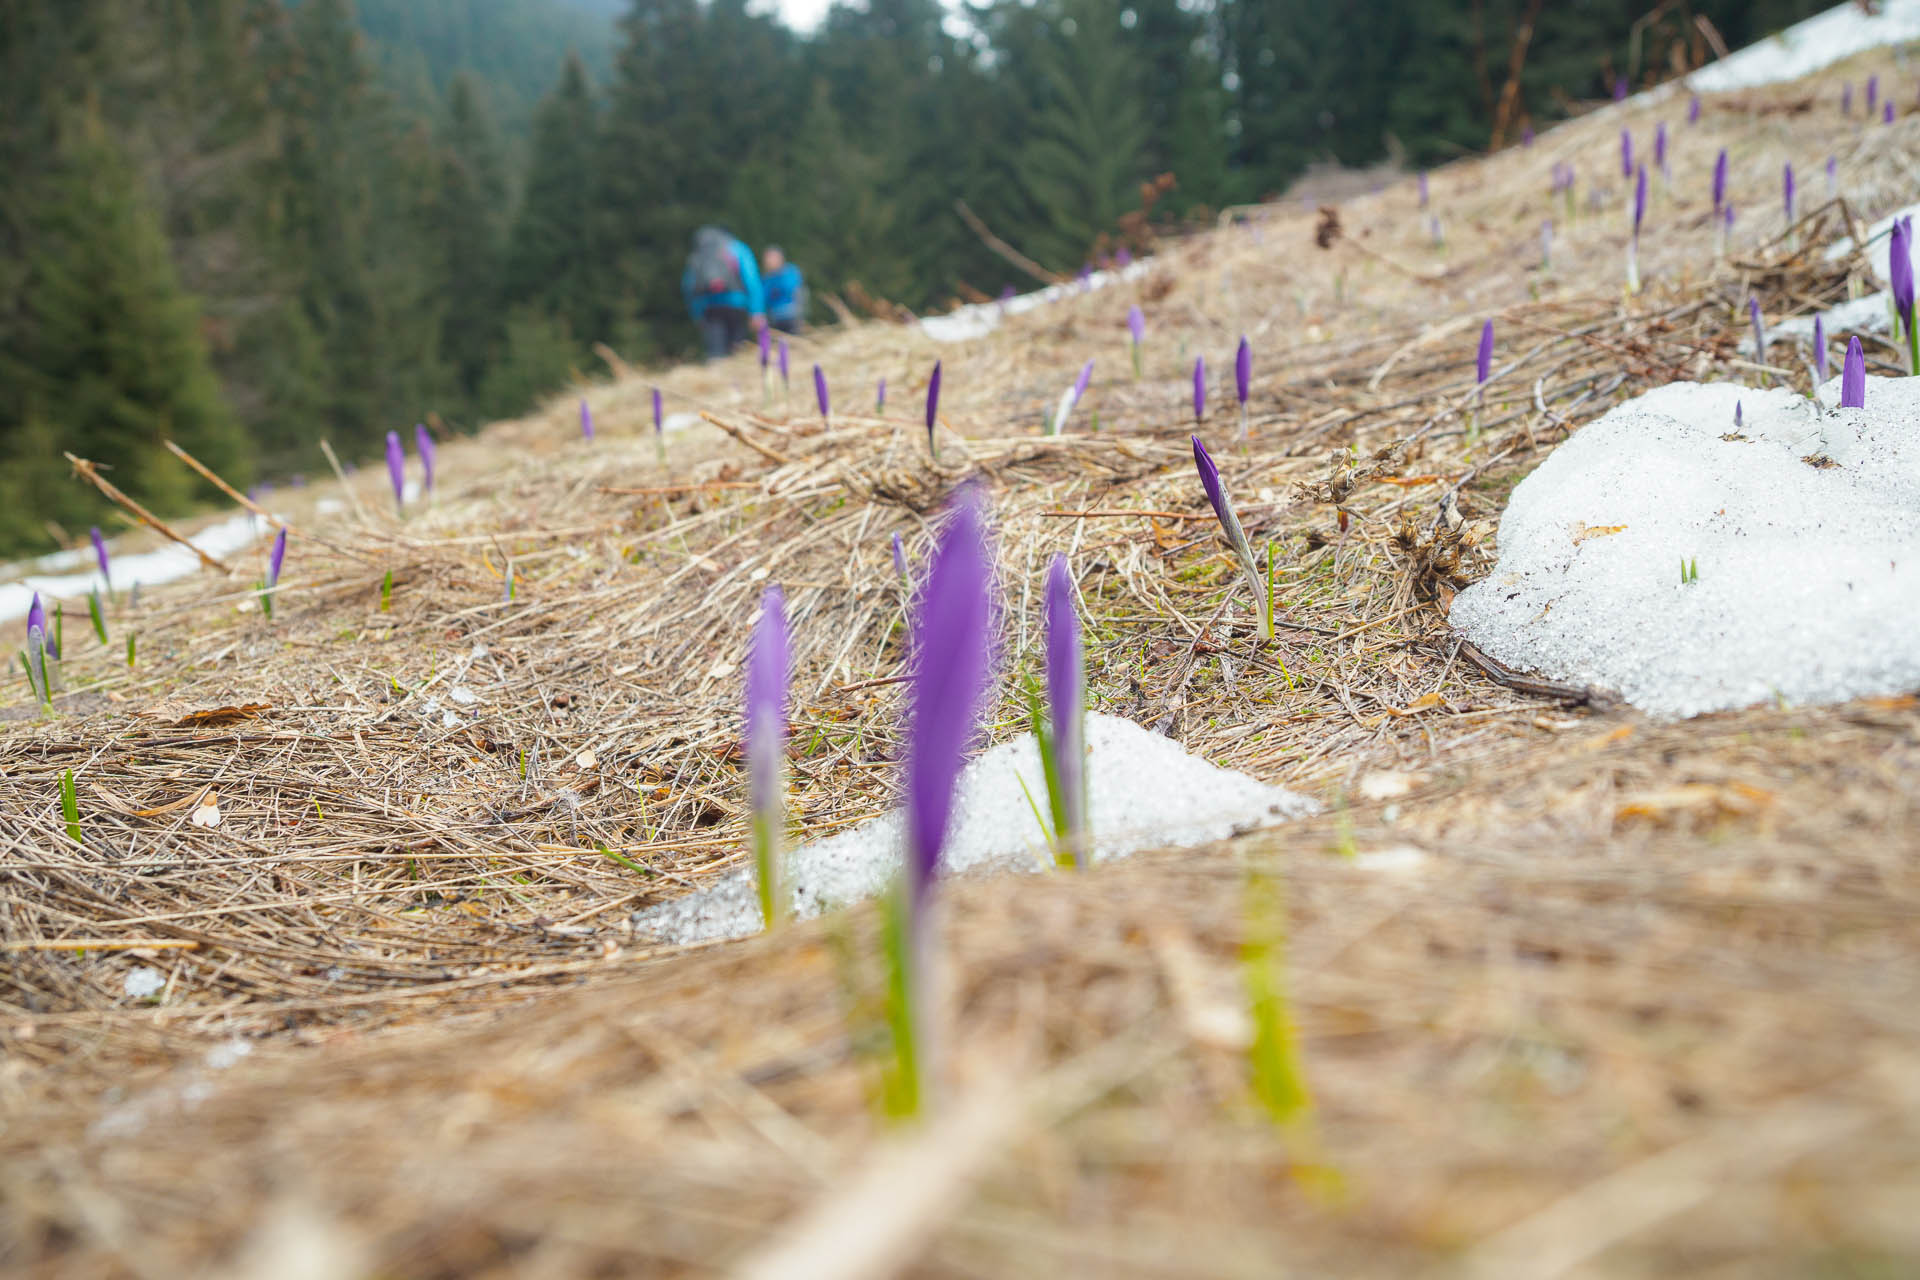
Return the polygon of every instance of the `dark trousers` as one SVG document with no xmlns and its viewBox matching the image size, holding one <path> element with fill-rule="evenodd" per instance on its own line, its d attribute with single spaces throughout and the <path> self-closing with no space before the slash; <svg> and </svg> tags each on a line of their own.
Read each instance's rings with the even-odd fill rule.
<svg viewBox="0 0 1920 1280">
<path fill-rule="evenodd" d="M 706 359 L 717 360 L 729 354 L 733 347 L 746 339 L 748 330 L 748 316 L 745 310 L 740 308 L 709 306 L 704 310 L 699 321 Z"/>
</svg>

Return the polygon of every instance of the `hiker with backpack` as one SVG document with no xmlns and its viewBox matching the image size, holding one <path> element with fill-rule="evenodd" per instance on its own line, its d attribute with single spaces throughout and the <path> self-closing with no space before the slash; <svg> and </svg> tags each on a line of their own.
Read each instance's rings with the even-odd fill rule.
<svg viewBox="0 0 1920 1280">
<path fill-rule="evenodd" d="M 797 334 L 804 323 L 807 298 L 807 291 L 800 269 L 787 259 L 782 248 L 770 246 L 764 250 L 761 261 L 769 325 L 788 334 Z"/>
<path fill-rule="evenodd" d="M 693 249 L 683 273 L 682 290 L 696 325 L 700 328 L 706 357 L 712 361 L 726 356 L 735 345 L 766 325 L 766 303 L 763 285 L 754 254 L 747 245 L 720 227 L 702 226 L 694 235 Z"/>
</svg>

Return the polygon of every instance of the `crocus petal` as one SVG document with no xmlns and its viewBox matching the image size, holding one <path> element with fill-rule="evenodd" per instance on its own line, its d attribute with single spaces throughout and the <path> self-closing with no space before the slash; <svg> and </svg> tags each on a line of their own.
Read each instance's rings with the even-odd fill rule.
<svg viewBox="0 0 1920 1280">
<path fill-rule="evenodd" d="M 1631 177 L 1634 171 L 1632 138 L 1630 130 L 1623 128 L 1620 134 L 1621 170 L 1623 177 Z"/>
<path fill-rule="evenodd" d="M 38 629 L 44 633 L 47 629 L 47 616 L 39 593 L 35 591 L 32 595 L 29 608 L 26 615 L 26 626 L 28 630 Z"/>
<path fill-rule="evenodd" d="M 391 485 L 394 492 L 397 507 L 404 507 L 404 449 L 399 433 L 395 430 L 388 430 L 386 440 L 386 456 Z"/>
<path fill-rule="evenodd" d="M 1827 340 L 1822 316 L 1816 315 L 1814 323 L 1814 357 L 1817 382 L 1826 382 L 1828 375 Z"/>
<path fill-rule="evenodd" d="M 778 365 L 780 374 L 784 382 L 789 380 L 789 346 L 787 341 L 784 337 L 779 340 L 778 347 Z"/>
<path fill-rule="evenodd" d="M 594 439 L 595 431 L 591 411 L 587 400 L 583 397 L 579 402 L 579 417 L 580 427 L 583 438 L 590 440 Z"/>
<path fill-rule="evenodd" d="M 771 354 L 771 329 L 764 326 L 759 329 L 757 338 L 759 363 L 764 372 L 768 367 Z"/>
<path fill-rule="evenodd" d="M 1055 776 L 1063 799 L 1067 829 L 1058 833 L 1080 867 L 1087 862 L 1084 762 L 1084 667 L 1079 622 L 1075 609 L 1072 577 L 1065 555 L 1056 555 L 1050 566 L 1045 596 L 1046 647 L 1045 662 Z"/>
<path fill-rule="evenodd" d="M 790 652 L 783 594 L 779 586 L 769 586 L 762 594 L 760 612 L 752 631 L 745 673 L 745 739 L 750 778 L 750 807 L 755 815 L 769 815 L 779 803 L 779 774 L 787 735 Z"/>
<path fill-rule="evenodd" d="M 1696 95 L 1690 98 L 1688 112 L 1688 120 L 1689 124 L 1697 123 L 1701 113 L 1701 99 Z"/>
<path fill-rule="evenodd" d="M 823 417 L 829 416 L 829 399 L 827 382 L 822 367 L 815 363 L 813 367 L 813 378 L 819 410 Z"/>
<path fill-rule="evenodd" d="M 929 562 L 911 635 L 915 669 L 911 684 L 905 786 L 907 869 L 913 915 L 918 919 L 937 876 L 956 786 L 967 750 L 976 738 L 990 671 L 990 557 L 980 493 L 968 487 L 959 494 Z"/>
<path fill-rule="evenodd" d="M 1196 357 L 1193 374 L 1193 405 L 1194 418 L 1197 423 L 1203 419 L 1206 399 L 1206 379 L 1204 357 Z"/>
<path fill-rule="evenodd" d="M 654 388 L 651 395 L 653 420 L 657 435 L 663 434 L 663 412 L 662 393 L 658 388 Z"/>
<path fill-rule="evenodd" d="M 1725 195 L 1728 172 L 1728 154 L 1724 148 L 1718 152 L 1713 171 L 1712 188 L 1713 206 L 1716 212 L 1722 210 L 1725 204 Z"/>
<path fill-rule="evenodd" d="M 1647 173 L 1644 166 L 1639 166 L 1636 171 L 1632 226 L 1635 233 L 1639 231 L 1643 221 L 1647 202 Z"/>
<path fill-rule="evenodd" d="M 885 377 L 881 377 L 878 381 L 876 392 L 876 414 L 884 413 L 887 385 Z"/>
<path fill-rule="evenodd" d="M 1476 360 L 1476 368 L 1477 384 L 1483 385 L 1489 380 L 1494 346 L 1494 323 L 1489 319 L 1484 322 L 1479 341 Z"/>
<path fill-rule="evenodd" d="M 1089 386 L 1091 376 L 1094 366 L 1094 361 L 1090 359 L 1085 364 L 1077 377 L 1072 389 L 1072 398 L 1076 405 Z"/>
<path fill-rule="evenodd" d="M 931 447 L 937 420 L 937 412 L 942 380 L 942 362 L 937 360 L 929 379 L 925 407 L 925 424 L 929 441 Z"/>
<path fill-rule="evenodd" d="M 1766 336 L 1759 304 L 1756 296 L 1749 294 L 1749 311 L 1755 345 L 1755 362 L 1764 365 L 1766 357 Z"/>
<path fill-rule="evenodd" d="M 90 528 L 90 537 L 102 577 L 110 582 L 109 557 L 106 545 L 101 531 L 97 525 Z"/>
<path fill-rule="evenodd" d="M 430 433 L 424 424 L 416 424 L 416 438 L 417 450 L 422 460 L 423 474 L 423 492 L 431 493 L 434 483 L 435 447 Z"/>
<path fill-rule="evenodd" d="M 1783 199 L 1785 215 L 1788 222 L 1792 222 L 1794 217 L 1795 199 L 1795 180 L 1793 168 L 1790 162 L 1783 167 Z"/>
<path fill-rule="evenodd" d="M 1850 339 L 1843 366 L 1840 404 L 1841 408 L 1864 408 L 1866 381 L 1863 350 L 1859 339 L 1856 335 Z"/>
<path fill-rule="evenodd" d="M 1144 316 L 1139 306 L 1135 304 L 1130 306 L 1127 318 L 1127 323 L 1133 344 L 1137 346 L 1143 343 L 1145 334 Z"/>
<path fill-rule="evenodd" d="M 903 581 L 908 577 L 908 565 L 902 539 L 899 533 L 895 531 L 891 538 L 891 548 L 894 567 L 898 577 Z"/>
<path fill-rule="evenodd" d="M 1235 384 L 1238 403 L 1245 407 L 1249 397 L 1251 370 L 1251 352 L 1248 338 L 1243 335 L 1240 339 L 1235 358 Z"/>
<path fill-rule="evenodd" d="M 287 545 L 287 529 L 283 526 L 278 532 L 271 550 L 266 578 L 266 585 L 270 589 L 276 586 L 283 566 Z"/>
</svg>

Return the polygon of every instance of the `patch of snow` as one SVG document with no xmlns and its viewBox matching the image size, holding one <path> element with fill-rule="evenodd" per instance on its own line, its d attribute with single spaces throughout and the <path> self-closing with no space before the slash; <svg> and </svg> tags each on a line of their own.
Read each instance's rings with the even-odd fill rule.
<svg viewBox="0 0 1920 1280">
<path fill-rule="evenodd" d="M 123 994 L 130 999 L 145 999 L 159 994 L 166 986 L 166 978 L 158 969 L 148 966 L 142 966 L 129 971 L 125 976 L 123 983 Z"/>
<path fill-rule="evenodd" d="M 1920 431 L 1920 379 L 1869 378 L 1864 409 L 1840 410 L 1836 377 L 1808 400 L 1787 389 L 1758 390 L 1731 384 L 1673 383 L 1618 407 L 1562 444 L 1514 490 L 1499 529 L 1499 562 L 1490 576 L 1459 594 L 1451 610 L 1453 626 L 1499 660 L 1561 681 L 1610 687 L 1650 714 L 1681 717 L 1773 700 L 1819 703 L 1920 688 Z M 1697 581 L 1682 583 L 1681 561 L 1697 561 Z M 1732 425 L 1736 402 L 1743 408 L 1741 429 Z"/>
<path fill-rule="evenodd" d="M 1894 222 L 1903 217 L 1914 217 L 1920 222 L 1920 203 L 1896 211 L 1871 224 L 1866 231 L 1866 251 L 1873 274 L 1883 284 L 1891 284 L 1891 232 Z M 1844 257 L 1854 252 L 1855 242 L 1851 237 L 1843 237 L 1828 248 L 1825 257 L 1830 261 Z M 1914 251 L 1910 246 L 1909 253 L 1910 261 L 1914 261 Z"/>
<path fill-rule="evenodd" d="M 1122 718 L 1091 712 L 1087 720 L 1089 805 L 1097 860 L 1113 859 L 1146 849 L 1202 844 L 1315 811 L 1314 801 L 1188 755 L 1178 744 Z M 943 864 L 945 874 L 1008 869 L 1037 870 L 1052 860 L 1032 805 L 1046 805 L 1045 786 L 1035 740 L 1028 733 L 981 754 L 963 772 Z M 902 812 L 897 809 L 855 829 L 792 849 L 787 864 L 794 916 L 803 918 L 880 894 L 901 867 Z M 759 933 L 761 923 L 752 870 L 745 867 L 707 889 L 635 915 L 636 930 L 674 945 Z"/>
<path fill-rule="evenodd" d="M 1704 93 L 1744 89 L 1793 80 L 1818 71 L 1841 60 L 1872 49 L 1920 39 L 1920 0 L 1882 0 L 1877 14 L 1866 14 L 1857 3 L 1845 3 L 1801 22 L 1769 38 L 1763 39 L 1693 73 L 1684 82 L 1690 91 Z"/>
<path fill-rule="evenodd" d="M 973 340 L 990 334 L 1006 316 L 1020 314 L 1056 302 L 1063 298 L 1103 288 L 1115 283 L 1138 279 L 1151 269 L 1152 258 L 1144 258 L 1117 269 L 1095 271 L 1082 278 L 993 302 L 963 305 L 944 315 L 921 317 L 920 324 L 923 332 L 935 341 L 954 342 Z"/>
<path fill-rule="evenodd" d="M 1890 297 L 1887 291 L 1880 291 L 1839 305 L 1820 314 L 1829 342 L 1854 334 L 1886 333 L 1891 325 Z M 1790 339 L 1808 345 L 1812 342 L 1815 317 L 1807 315 L 1788 318 L 1771 327 L 1768 334 L 1770 344 L 1776 338 Z M 1739 348 L 1743 355 L 1752 355 L 1753 343 L 1750 334 L 1740 340 Z M 1830 353 L 1829 364 L 1834 365 L 1839 357 Z"/>
<path fill-rule="evenodd" d="M 704 421 L 697 412 L 673 412 L 664 415 L 661 422 L 661 432 L 665 434 L 683 431 L 700 425 Z"/>
<path fill-rule="evenodd" d="M 14 581 L 0 582 L 0 622 L 24 616 L 36 591 L 43 596 L 49 609 L 55 600 L 83 601 L 99 581 L 91 546 L 53 554 L 33 563 L 33 569 Z M 122 591 L 136 583 L 150 586 L 183 578 L 200 569 L 200 561 L 192 551 L 172 542 L 161 548 L 147 553 L 111 556 L 111 566 L 115 588 Z M 217 559 L 248 547 L 261 537 L 263 523 L 246 512 L 218 521 L 190 537 L 191 543 Z M 87 571 L 60 574 L 53 570 L 85 564 Z"/>
</svg>

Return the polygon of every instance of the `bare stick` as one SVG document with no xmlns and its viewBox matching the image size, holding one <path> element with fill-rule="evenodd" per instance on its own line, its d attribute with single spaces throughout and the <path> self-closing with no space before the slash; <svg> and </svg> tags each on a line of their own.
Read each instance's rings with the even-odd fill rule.
<svg viewBox="0 0 1920 1280">
<path fill-rule="evenodd" d="M 327 440 L 323 438 L 319 443 L 339 482 L 342 490 L 355 509 L 356 515 L 363 524 L 369 521 L 368 514 L 349 483 L 342 466 Z"/>
<path fill-rule="evenodd" d="M 777 465 L 785 465 L 791 462 L 791 458 L 753 440 L 740 430 L 709 411 L 701 410 L 700 417 L 718 427 L 741 443 Z"/>
<path fill-rule="evenodd" d="M 970 209 L 964 200 L 955 200 L 955 207 L 962 219 L 987 247 L 1013 265 L 1044 283 L 1065 283 L 1065 278 L 1048 270 L 1019 252 L 1010 245 L 992 233 L 985 223 Z"/>
<path fill-rule="evenodd" d="M 132 514 L 142 522 L 171 540 L 190 549 L 205 566 L 230 575 L 233 571 L 229 567 L 203 550 L 175 531 L 100 475 L 94 464 L 71 453 L 63 451 L 75 472 L 95 486 L 104 496 Z"/>
</svg>

